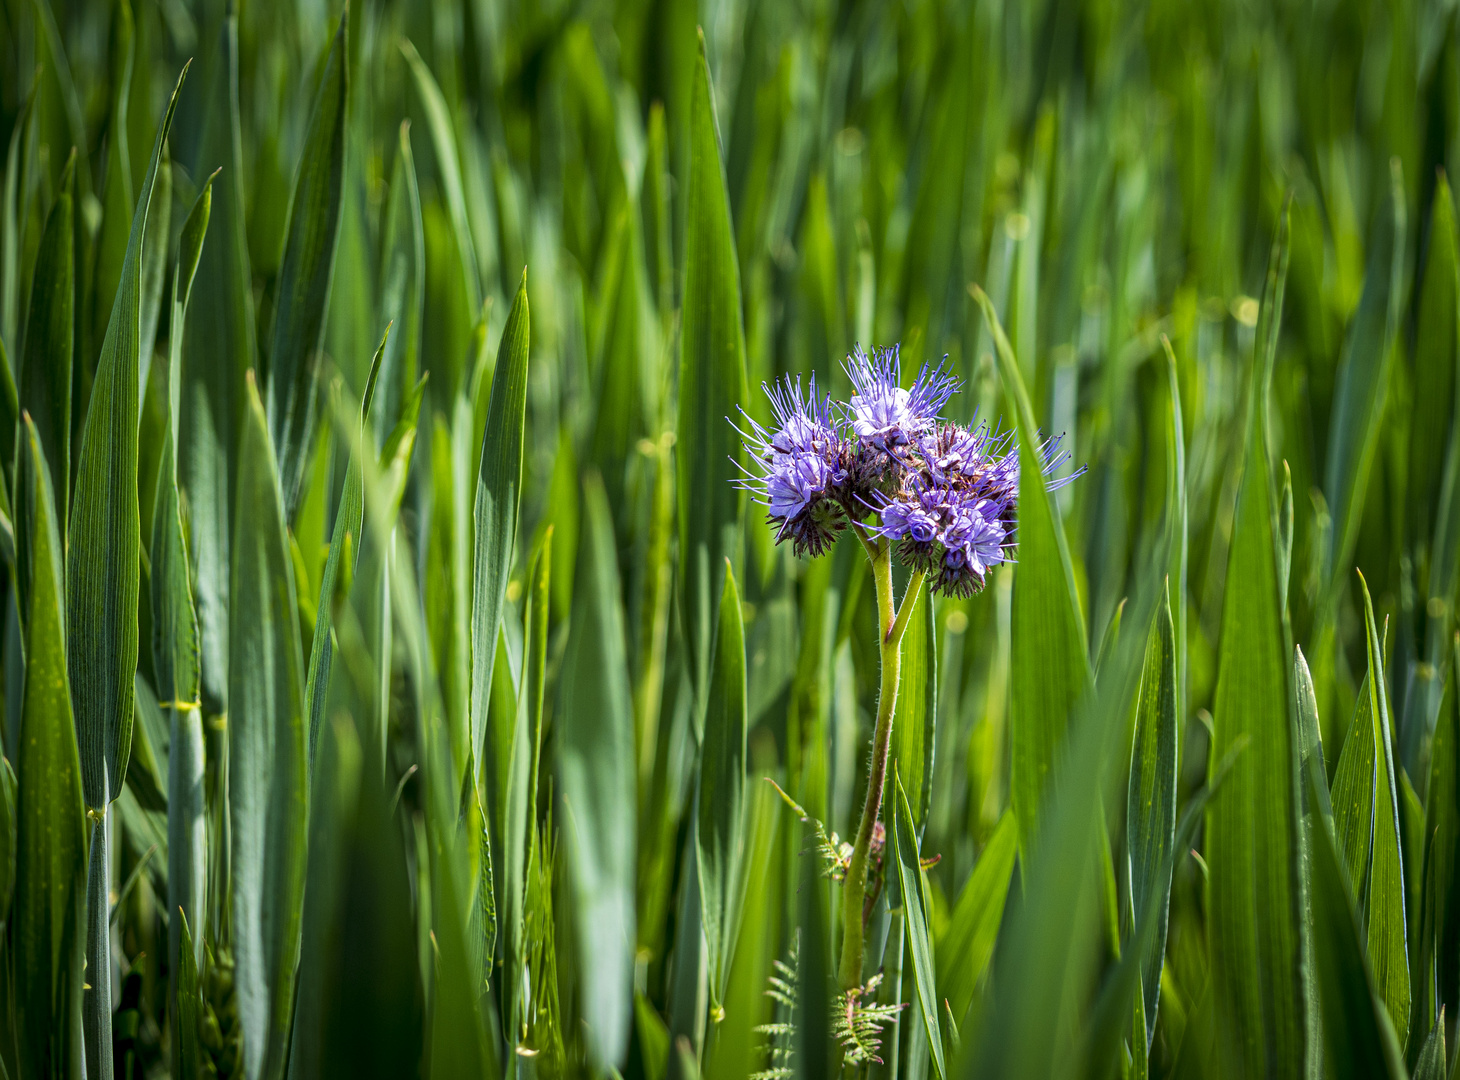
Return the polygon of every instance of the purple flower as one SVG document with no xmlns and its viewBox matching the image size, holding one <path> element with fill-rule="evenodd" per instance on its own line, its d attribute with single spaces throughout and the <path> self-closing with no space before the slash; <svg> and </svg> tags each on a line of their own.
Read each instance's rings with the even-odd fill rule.
<svg viewBox="0 0 1460 1080">
<path fill-rule="evenodd" d="M 855 392 L 844 410 L 856 436 L 866 444 L 890 453 L 913 442 L 917 436 L 932 428 L 941 409 L 958 386 L 957 380 L 940 366 L 931 370 L 925 364 L 910 390 L 902 388 L 898 346 L 887 349 L 874 349 L 870 357 L 858 345 L 844 365 Z"/>
<path fill-rule="evenodd" d="M 833 490 L 845 479 L 843 439 L 833 419 L 830 397 L 818 398 L 814 374 L 809 385 L 809 394 L 803 395 L 799 378 L 763 386 L 772 404 L 774 423 L 767 428 L 740 410 L 750 430 L 737 429 L 758 471 L 749 471 L 740 484 L 768 509 L 768 521 L 777 527 L 776 542 L 791 538 L 797 554 L 821 555 L 845 526 L 845 517 Z"/>
</svg>

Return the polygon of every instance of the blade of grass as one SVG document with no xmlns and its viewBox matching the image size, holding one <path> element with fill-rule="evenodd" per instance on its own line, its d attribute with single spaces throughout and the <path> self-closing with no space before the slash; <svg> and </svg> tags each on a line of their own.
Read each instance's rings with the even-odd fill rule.
<svg viewBox="0 0 1460 1080">
<path fill-rule="evenodd" d="M 916 1002 L 927 1037 L 936 1076 L 941 1080 L 946 1074 L 939 1016 L 939 1005 L 935 989 L 937 983 L 933 952 L 928 924 L 929 912 L 927 889 L 922 872 L 914 819 L 900 777 L 895 775 L 896 798 L 893 827 L 897 871 L 913 968 Z"/>
</svg>

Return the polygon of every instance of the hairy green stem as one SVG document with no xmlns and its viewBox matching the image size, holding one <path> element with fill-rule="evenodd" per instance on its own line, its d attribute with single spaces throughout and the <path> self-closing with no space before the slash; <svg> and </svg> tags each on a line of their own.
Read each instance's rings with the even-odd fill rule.
<svg viewBox="0 0 1460 1080">
<path fill-rule="evenodd" d="M 878 611 L 881 672 L 881 682 L 872 758 L 864 806 L 846 876 L 842 910 L 843 938 L 838 982 L 843 992 L 860 985 L 864 953 L 864 903 L 866 892 L 868 855 L 876 821 L 881 808 L 900 672 L 902 638 L 925 577 L 920 570 L 910 580 L 900 610 L 896 611 L 893 593 L 890 544 L 869 540 L 861 526 L 856 529 L 872 561 Z"/>
</svg>

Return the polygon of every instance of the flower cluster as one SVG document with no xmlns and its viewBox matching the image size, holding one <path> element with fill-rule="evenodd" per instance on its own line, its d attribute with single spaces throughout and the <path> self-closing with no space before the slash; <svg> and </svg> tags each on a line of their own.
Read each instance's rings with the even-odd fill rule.
<svg viewBox="0 0 1460 1080">
<path fill-rule="evenodd" d="M 748 429 L 739 429 L 755 468 L 741 481 L 767 509 L 778 542 L 790 539 L 798 555 L 822 555 L 850 522 L 891 544 L 904 564 L 924 572 L 937 592 L 966 597 L 982 589 L 989 569 L 1012 558 L 1017 520 L 1019 454 L 1011 434 L 992 432 L 986 423 L 970 428 L 943 420 L 939 414 L 959 384 L 943 367 L 923 367 L 910 387 L 903 388 L 897 346 L 867 354 L 857 347 L 844 365 L 854 392 L 845 404 L 818 393 L 814 375 L 805 394 L 799 378 L 766 387 L 774 418 L 764 426 L 742 412 Z M 1069 459 L 1057 438 L 1042 441 L 1036 454 L 1047 477 Z M 1059 488 L 1082 471 L 1050 483 Z"/>
</svg>

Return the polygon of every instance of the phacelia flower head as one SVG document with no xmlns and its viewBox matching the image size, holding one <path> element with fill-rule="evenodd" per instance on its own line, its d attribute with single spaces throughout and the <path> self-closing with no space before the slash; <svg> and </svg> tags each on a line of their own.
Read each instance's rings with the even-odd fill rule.
<svg viewBox="0 0 1460 1080">
<path fill-rule="evenodd" d="M 898 346 L 874 350 L 870 356 L 857 346 L 844 366 L 855 390 L 844 410 L 855 434 L 863 444 L 893 454 L 933 427 L 943 406 L 957 388 L 957 380 L 940 366 L 934 369 L 924 365 L 910 390 L 902 388 Z"/>
<path fill-rule="evenodd" d="M 799 378 L 763 386 L 771 402 L 775 422 L 765 427 L 740 410 L 749 430 L 739 429 L 755 468 L 740 482 L 768 511 L 768 521 L 777 527 L 776 541 L 792 539 L 797 555 L 824 553 L 845 525 L 845 515 L 832 493 L 844 480 L 842 437 L 834 420 L 830 397 L 818 397 L 814 375 L 804 396 Z"/>
</svg>

